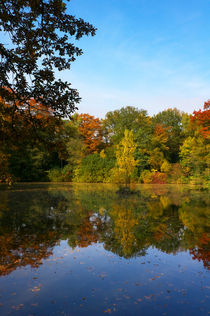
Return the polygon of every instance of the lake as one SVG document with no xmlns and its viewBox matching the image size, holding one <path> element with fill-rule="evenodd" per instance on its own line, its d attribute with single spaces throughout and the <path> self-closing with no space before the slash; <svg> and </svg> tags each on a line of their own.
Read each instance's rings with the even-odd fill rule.
<svg viewBox="0 0 210 316">
<path fill-rule="evenodd" d="M 59 315 L 73 316 L 88 315 L 146 315 L 186 315 L 210 315 L 210 279 L 209 275 L 210 265 L 210 223 L 209 196 L 207 192 L 195 187 L 168 185 L 140 185 L 135 187 L 136 194 L 123 196 L 116 193 L 118 187 L 110 185 L 37 184 L 17 184 L 9 190 L 1 186 L 0 195 L 0 315 L 40 315 L 44 316 Z"/>
</svg>

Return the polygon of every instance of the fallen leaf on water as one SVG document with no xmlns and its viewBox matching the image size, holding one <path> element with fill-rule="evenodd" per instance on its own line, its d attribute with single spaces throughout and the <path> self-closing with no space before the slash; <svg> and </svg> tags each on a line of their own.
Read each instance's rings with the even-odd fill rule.
<svg viewBox="0 0 210 316">
<path fill-rule="evenodd" d="M 36 292 L 40 291 L 40 287 L 35 286 L 32 290 L 32 292 Z"/>
<path fill-rule="evenodd" d="M 156 280 L 154 279 L 160 278 L 160 276 L 155 276 L 155 277 L 148 279 L 151 281 L 152 280 Z"/>
<path fill-rule="evenodd" d="M 111 313 L 111 309 L 109 307 L 108 309 L 103 312 L 105 313 Z"/>
<path fill-rule="evenodd" d="M 106 274 L 100 274 L 99 277 L 101 277 L 102 279 L 107 276 L 106 275 Z"/>
</svg>

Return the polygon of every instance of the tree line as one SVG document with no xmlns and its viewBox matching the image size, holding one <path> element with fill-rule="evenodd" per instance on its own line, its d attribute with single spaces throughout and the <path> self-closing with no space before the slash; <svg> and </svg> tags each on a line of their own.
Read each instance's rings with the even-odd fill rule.
<svg viewBox="0 0 210 316">
<path fill-rule="evenodd" d="M 88 114 L 81 114 L 75 113 L 69 120 L 59 118 L 54 115 L 53 110 L 40 103 L 30 100 L 30 113 L 32 120 L 28 119 L 23 105 L 19 104 L 19 111 L 14 112 L 10 104 L 1 98 L 0 103 L 0 111 L 1 115 L 0 126 L 1 139 L 0 148 L 0 181 L 10 183 L 17 181 L 40 181 L 114 183 L 188 183 L 196 184 L 201 183 L 207 185 L 209 178 L 209 136 L 210 100 L 205 102 L 203 110 L 194 111 L 192 115 L 182 112 L 175 108 L 170 108 L 152 116 L 148 115 L 147 111 L 130 106 L 106 113 L 105 119 L 100 119 Z"/>
<path fill-rule="evenodd" d="M 0 182 L 11 183 L 15 181 L 63 181 L 86 182 L 117 182 L 129 184 L 130 182 L 157 183 L 201 183 L 206 185 L 209 177 L 209 123 L 210 101 L 205 102 L 203 110 L 196 111 L 191 115 L 172 109 L 165 110 L 152 117 L 148 115 L 147 111 L 128 106 L 115 111 L 108 112 L 102 120 L 88 114 L 74 114 L 80 99 L 78 92 L 71 84 L 56 78 L 55 71 L 62 71 L 70 68 L 72 62 L 84 52 L 76 45 L 79 39 L 85 36 L 94 36 L 97 29 L 89 23 L 68 13 L 71 9 L 66 1 L 56 0 L 19 1 L 5 0 L 0 2 L 0 30 L 7 40 L 0 43 L 0 176 Z"/>
</svg>

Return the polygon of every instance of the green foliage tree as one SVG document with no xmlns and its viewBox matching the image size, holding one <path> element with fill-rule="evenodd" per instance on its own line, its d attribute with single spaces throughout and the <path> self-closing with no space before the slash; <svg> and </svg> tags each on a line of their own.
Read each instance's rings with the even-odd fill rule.
<svg viewBox="0 0 210 316">
<path fill-rule="evenodd" d="M 186 138 L 183 144 L 180 149 L 180 152 L 181 164 L 183 168 L 185 176 L 192 176 L 196 177 L 197 181 L 202 182 L 202 176 L 204 176 L 208 177 L 209 175 L 210 157 L 209 152 L 210 154 L 210 145 L 205 143 L 205 139 L 201 136 L 197 137 L 193 137 L 189 136 L 190 137 Z"/>
<path fill-rule="evenodd" d="M 119 143 L 124 136 L 125 129 L 132 130 L 134 134 L 147 123 L 147 111 L 143 110 L 140 110 L 134 107 L 129 106 L 125 107 L 124 107 L 119 110 L 112 111 L 107 113 L 104 121 L 103 122 L 104 137 L 105 137 L 107 143 L 115 144 L 119 144 Z"/>
<path fill-rule="evenodd" d="M 74 180 L 78 182 L 96 182 L 94 183 L 103 182 L 107 182 L 109 178 L 110 174 L 110 170 L 114 167 L 115 160 L 114 159 L 109 157 L 110 156 L 101 157 L 100 154 L 96 153 L 95 154 L 91 154 L 87 156 L 82 160 L 80 165 L 75 169 L 75 176 Z"/>
</svg>

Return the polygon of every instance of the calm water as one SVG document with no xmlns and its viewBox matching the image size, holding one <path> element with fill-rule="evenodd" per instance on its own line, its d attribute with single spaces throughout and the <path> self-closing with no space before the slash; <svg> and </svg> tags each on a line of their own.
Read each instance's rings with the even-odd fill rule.
<svg viewBox="0 0 210 316">
<path fill-rule="evenodd" d="M 184 186 L 138 186 L 138 193 L 126 198 L 116 194 L 116 187 L 105 185 L 36 185 L 17 186 L 9 190 L 0 189 L 0 315 L 40 315 L 44 316 L 59 315 L 122 315 L 171 315 L 210 315 L 210 279 L 209 275 L 210 261 L 209 243 L 210 237 L 210 212 L 208 208 L 208 193 L 197 189 Z"/>
</svg>

